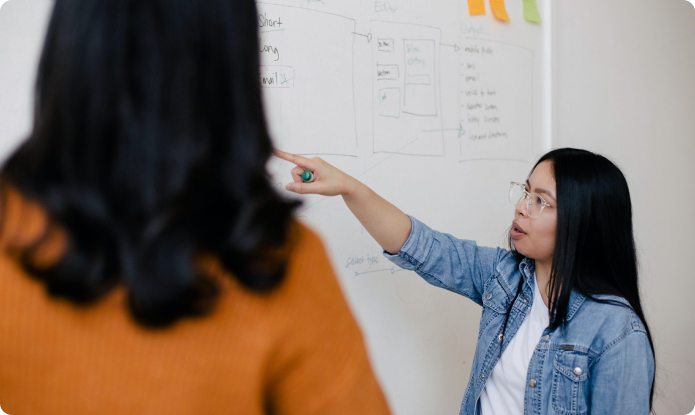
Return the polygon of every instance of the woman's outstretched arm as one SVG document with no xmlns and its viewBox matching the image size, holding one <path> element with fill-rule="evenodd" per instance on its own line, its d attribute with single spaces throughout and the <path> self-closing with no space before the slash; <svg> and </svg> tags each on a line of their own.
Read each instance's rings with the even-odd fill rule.
<svg viewBox="0 0 695 415">
<path fill-rule="evenodd" d="M 408 216 L 398 208 L 381 197 L 376 193 L 358 180 L 336 168 L 318 157 L 310 159 L 276 150 L 274 155 L 297 165 L 291 171 L 294 182 L 287 185 L 287 190 L 300 194 L 318 194 L 328 196 L 342 196 L 347 206 L 368 232 L 385 251 L 392 253 L 398 253 L 405 243 L 411 231 L 411 222 Z M 301 177 L 305 170 L 311 171 L 314 175 L 314 180 L 310 183 L 304 183 Z"/>
</svg>

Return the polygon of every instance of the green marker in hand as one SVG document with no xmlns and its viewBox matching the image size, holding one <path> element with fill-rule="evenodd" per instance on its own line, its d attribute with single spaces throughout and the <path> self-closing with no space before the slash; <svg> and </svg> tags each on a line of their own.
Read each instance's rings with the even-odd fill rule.
<svg viewBox="0 0 695 415">
<path fill-rule="evenodd" d="M 314 178 L 314 174 L 310 171 L 306 170 L 302 173 L 302 179 L 304 183 L 312 182 Z"/>
</svg>

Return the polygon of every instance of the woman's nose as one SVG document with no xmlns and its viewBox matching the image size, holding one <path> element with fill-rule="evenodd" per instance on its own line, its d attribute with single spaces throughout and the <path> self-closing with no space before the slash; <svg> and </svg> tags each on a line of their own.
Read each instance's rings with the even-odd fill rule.
<svg viewBox="0 0 695 415">
<path fill-rule="evenodd" d="M 527 215 L 526 203 L 526 199 L 525 198 L 521 198 L 517 204 L 516 203 L 515 211 L 519 213 L 522 217 Z"/>
</svg>

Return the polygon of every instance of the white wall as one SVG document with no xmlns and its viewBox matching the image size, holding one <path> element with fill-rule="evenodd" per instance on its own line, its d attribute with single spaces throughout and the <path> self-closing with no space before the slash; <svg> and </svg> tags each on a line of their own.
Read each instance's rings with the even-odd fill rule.
<svg viewBox="0 0 695 415">
<path fill-rule="evenodd" d="M 0 159 L 4 160 L 30 132 L 33 119 L 32 112 L 33 100 L 32 95 L 39 58 L 40 48 L 43 42 L 53 4 L 52 0 L 19 0 L 6 1 L 0 0 Z"/>
<path fill-rule="evenodd" d="M 554 147 L 580 147 L 601 153 L 614 160 L 627 176 L 633 201 L 635 229 L 642 269 L 642 292 L 645 310 L 656 344 L 657 366 L 655 408 L 658 415 L 688 415 L 695 405 L 695 272 L 693 268 L 695 253 L 695 95 L 695 8 L 684 0 L 559 0 L 554 5 L 554 80 Z"/>
</svg>

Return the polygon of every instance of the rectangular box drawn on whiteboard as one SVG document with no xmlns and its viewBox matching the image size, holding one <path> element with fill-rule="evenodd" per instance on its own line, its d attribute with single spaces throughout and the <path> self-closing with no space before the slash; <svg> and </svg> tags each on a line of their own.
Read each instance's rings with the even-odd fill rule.
<svg viewBox="0 0 695 415">
<path fill-rule="evenodd" d="M 381 65 L 377 64 L 377 80 L 397 80 L 399 77 L 399 69 L 398 65 Z"/>
<path fill-rule="evenodd" d="M 394 39 L 377 39 L 377 40 L 379 51 L 384 52 L 393 52 L 394 50 Z"/>
<path fill-rule="evenodd" d="M 431 85 L 430 76 L 431 75 L 407 75 L 406 81 L 406 85 Z"/>
<path fill-rule="evenodd" d="M 436 93 L 435 86 L 428 80 L 434 78 L 435 70 L 435 44 L 434 40 L 414 40 L 406 39 L 404 41 L 406 84 L 404 100 L 404 112 L 415 115 L 424 116 L 437 116 Z"/>
<path fill-rule="evenodd" d="M 259 16 L 260 52 L 261 65 L 260 78 L 266 115 L 271 135 L 277 147 L 294 154 L 334 154 L 357 156 L 357 140 L 354 89 L 354 64 L 355 20 L 350 18 L 314 10 L 257 2 Z M 263 28 L 264 22 L 282 22 L 282 27 Z"/>
<path fill-rule="evenodd" d="M 372 51 L 373 61 L 373 85 L 374 129 L 373 152 L 378 153 L 393 153 L 424 156 L 444 156 L 443 122 L 441 115 L 441 101 L 439 67 L 441 30 L 434 27 L 378 21 L 372 21 L 372 34 L 377 41 L 373 43 Z M 393 75 L 398 68 L 398 76 Z"/>
<path fill-rule="evenodd" d="M 401 92 L 400 88 L 386 88 L 379 91 L 380 98 L 379 99 L 379 115 L 383 117 L 399 118 L 401 114 Z"/>
</svg>

